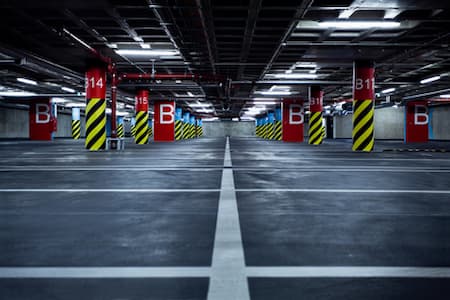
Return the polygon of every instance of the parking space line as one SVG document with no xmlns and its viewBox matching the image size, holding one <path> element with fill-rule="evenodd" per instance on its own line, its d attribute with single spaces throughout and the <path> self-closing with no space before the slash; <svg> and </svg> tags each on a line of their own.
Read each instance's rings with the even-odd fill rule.
<svg viewBox="0 0 450 300">
<path fill-rule="evenodd" d="M 450 194 L 450 190 L 413 190 L 393 189 L 389 190 L 377 189 L 307 189 L 277 188 L 238 188 L 234 190 L 237 192 L 297 192 L 320 193 L 400 193 L 433 194 Z"/>
<path fill-rule="evenodd" d="M 220 192 L 220 189 L 0 189 L 0 193 L 5 193 L 28 192 L 42 192 L 46 193 L 53 192 L 81 193 L 92 193 L 97 192 L 104 193 L 108 192 L 115 193 L 182 193 L 187 192 L 185 193 L 208 192 Z"/>
<path fill-rule="evenodd" d="M 450 278 L 450 268 L 446 267 L 377 267 L 365 266 L 351 267 L 347 266 L 337 267 L 330 267 L 326 266 L 322 267 L 307 266 L 307 267 L 246 267 L 246 273 L 248 277 L 271 277 L 278 278 L 299 277 L 312 278 L 317 277 L 321 278 L 330 277 L 344 277 L 353 278 L 376 277 L 382 277 L 386 278 L 390 277 L 411 278 Z"/>
<path fill-rule="evenodd" d="M 240 229 L 239 218 L 233 175 L 229 143 L 229 138 L 227 138 L 221 189 L 217 218 L 210 283 L 209 287 L 208 296 L 208 300 L 228 300 L 233 299 L 246 300 L 250 299 L 247 278 L 245 274 L 245 265 L 244 252 Z"/>
<path fill-rule="evenodd" d="M 0 278 L 174 278 L 178 277 L 182 278 L 191 277 L 208 277 L 210 274 L 210 267 L 0 267 Z"/>
</svg>

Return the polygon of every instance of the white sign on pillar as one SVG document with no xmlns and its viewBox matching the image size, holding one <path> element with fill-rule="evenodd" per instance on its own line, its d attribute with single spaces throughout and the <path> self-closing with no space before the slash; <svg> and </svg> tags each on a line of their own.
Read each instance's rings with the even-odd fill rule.
<svg viewBox="0 0 450 300">
<path fill-rule="evenodd" d="M 304 122 L 304 110 L 302 105 L 298 104 L 291 104 L 289 107 L 289 124 L 296 125 L 303 124 Z"/>
<path fill-rule="evenodd" d="M 428 112 L 428 107 L 424 105 L 420 105 L 416 104 L 414 110 L 415 108 L 414 115 L 414 125 L 427 125 L 429 121 Z"/>
<path fill-rule="evenodd" d="M 49 122 L 50 120 L 51 115 L 50 114 L 50 108 L 48 104 L 42 103 L 36 103 L 36 109 L 35 120 L 37 124 L 45 124 Z M 44 117 L 43 119 L 40 117 Z"/>
<path fill-rule="evenodd" d="M 170 124 L 174 123 L 174 106 L 170 104 L 161 104 L 160 107 L 160 124 Z"/>
</svg>

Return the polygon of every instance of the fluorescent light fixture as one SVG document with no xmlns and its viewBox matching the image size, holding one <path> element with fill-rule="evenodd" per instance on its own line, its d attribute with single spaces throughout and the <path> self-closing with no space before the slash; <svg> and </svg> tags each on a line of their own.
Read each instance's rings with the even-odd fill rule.
<svg viewBox="0 0 450 300">
<path fill-rule="evenodd" d="M 62 90 L 70 93 L 75 93 L 75 90 L 71 88 L 65 87 L 61 87 Z"/>
<path fill-rule="evenodd" d="M 293 72 L 292 69 L 288 69 L 290 70 L 286 70 L 285 73 L 287 74 L 291 74 Z"/>
<path fill-rule="evenodd" d="M 17 78 L 17 81 L 28 84 L 33 85 L 38 85 L 38 83 L 36 81 L 24 78 Z"/>
<path fill-rule="evenodd" d="M 126 116 L 130 114 L 127 112 L 121 111 L 117 111 L 116 115 L 119 116 Z"/>
<path fill-rule="evenodd" d="M 59 98 L 55 97 L 56 98 L 52 98 L 51 101 L 53 103 L 64 103 L 69 101 L 63 98 Z"/>
<path fill-rule="evenodd" d="M 189 107 L 194 108 L 210 107 L 213 106 L 209 103 L 202 103 L 198 102 L 196 103 L 192 103 L 188 104 Z"/>
<path fill-rule="evenodd" d="M 134 36 L 133 39 L 134 41 L 139 42 L 143 42 L 143 39 L 142 38 L 138 36 Z"/>
<path fill-rule="evenodd" d="M 72 38 L 85 47 L 92 50 L 93 48 L 88 44 L 73 34 L 65 28 L 63 28 L 63 32 L 64 32 L 70 36 Z"/>
<path fill-rule="evenodd" d="M 289 91 L 257 91 L 254 93 L 265 95 L 279 95 L 281 96 L 286 95 L 290 95 L 293 93 Z"/>
<path fill-rule="evenodd" d="M 316 74 L 299 74 L 294 73 L 290 74 L 275 74 L 267 75 L 275 78 L 286 79 L 315 79 L 319 76 Z"/>
<path fill-rule="evenodd" d="M 385 94 L 390 93 L 396 90 L 395 88 L 387 88 L 389 89 L 382 90 L 381 93 Z"/>
<path fill-rule="evenodd" d="M 239 121 L 239 118 L 232 118 L 232 121 L 237 122 Z"/>
<path fill-rule="evenodd" d="M 69 102 L 71 103 L 67 103 L 66 102 L 65 107 L 86 107 L 86 104 L 81 102 Z"/>
<path fill-rule="evenodd" d="M 151 45 L 149 44 L 144 43 L 140 43 L 141 48 L 144 49 L 151 49 Z"/>
<path fill-rule="evenodd" d="M 188 91 L 187 94 L 189 97 L 194 97 L 194 94 L 192 92 Z"/>
<path fill-rule="evenodd" d="M 427 78 L 420 81 L 420 84 L 424 84 L 436 81 L 441 79 L 441 76 L 432 76 L 434 77 Z"/>
<path fill-rule="evenodd" d="M 450 98 L 450 94 L 444 94 L 442 95 L 438 96 L 441 98 Z"/>
<path fill-rule="evenodd" d="M 210 118 L 202 118 L 202 121 L 207 121 L 205 122 L 211 121 L 215 121 L 220 119 L 217 117 L 212 117 Z"/>
<path fill-rule="evenodd" d="M 180 80 L 175 80 L 176 85 L 177 84 L 181 84 L 183 82 Z"/>
<path fill-rule="evenodd" d="M 302 68 L 317 68 L 317 65 L 313 63 L 307 63 L 299 62 L 295 64 L 295 67 Z"/>
<path fill-rule="evenodd" d="M 116 53 L 120 55 L 129 56 L 174 56 L 179 54 L 179 51 L 175 50 L 164 50 L 144 49 L 122 49 L 120 50 L 115 50 Z"/>
<path fill-rule="evenodd" d="M 386 21 L 326 21 L 324 22 L 319 22 L 319 26 L 322 27 L 327 28 L 350 29 L 362 29 L 379 28 L 383 28 L 387 29 L 392 28 L 397 28 L 401 26 L 400 22 Z"/>
<path fill-rule="evenodd" d="M 274 101 L 256 101 L 258 102 L 254 102 L 254 104 L 265 105 L 274 105 L 278 103 Z"/>
<path fill-rule="evenodd" d="M 118 47 L 119 46 L 115 43 L 106 43 L 107 47 L 111 48 L 112 49 L 117 49 Z"/>
<path fill-rule="evenodd" d="M 5 92 L 0 92 L 0 96 L 13 97 L 24 97 L 38 95 L 36 94 L 31 92 L 19 91 L 3 91 Z"/>
<path fill-rule="evenodd" d="M 106 108 L 105 112 L 107 113 L 105 114 L 111 114 L 112 110 L 111 108 Z"/>
</svg>

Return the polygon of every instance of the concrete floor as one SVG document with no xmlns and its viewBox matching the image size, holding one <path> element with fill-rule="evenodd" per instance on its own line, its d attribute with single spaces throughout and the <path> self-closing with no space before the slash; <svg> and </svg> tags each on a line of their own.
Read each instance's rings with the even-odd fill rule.
<svg viewBox="0 0 450 300">
<path fill-rule="evenodd" d="M 225 139 L 206 139 L 136 145 L 129 141 L 124 152 L 91 153 L 84 150 L 83 141 L 59 140 L 52 142 L 2 141 L 0 147 L 0 299 L 240 299 L 450 299 L 450 153 L 382 151 L 406 147 L 399 142 L 378 142 L 374 153 L 353 153 L 349 141 L 329 141 L 318 147 L 254 139 L 231 138 L 227 150 Z M 449 148 L 448 143 L 436 143 L 435 148 Z"/>
</svg>

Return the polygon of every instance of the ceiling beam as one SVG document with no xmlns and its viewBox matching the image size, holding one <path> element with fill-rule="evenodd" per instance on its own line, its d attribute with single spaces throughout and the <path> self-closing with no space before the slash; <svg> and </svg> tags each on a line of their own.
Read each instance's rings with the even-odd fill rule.
<svg viewBox="0 0 450 300">
<path fill-rule="evenodd" d="M 276 59 L 277 59 L 290 36 L 295 29 L 299 20 L 304 17 L 307 11 L 311 6 L 315 0 L 303 0 L 300 6 L 298 6 L 294 15 L 287 29 L 284 34 L 279 41 L 276 49 L 272 55 L 268 63 L 259 77 L 260 81 L 264 77 L 271 68 Z"/>
<path fill-rule="evenodd" d="M 244 37 L 240 55 L 240 63 L 244 63 L 247 61 L 252 42 L 254 35 L 255 30 L 258 17 L 260 11 L 262 6 L 262 0 L 251 0 L 248 7 L 248 16 L 244 33 Z M 237 74 L 237 80 L 241 79 L 245 69 L 245 65 L 240 65 Z"/>
<path fill-rule="evenodd" d="M 214 75 L 216 75 L 216 68 L 215 64 L 217 57 L 217 51 L 215 43 L 215 35 L 213 38 L 214 30 L 210 27 L 214 25 L 210 20 L 211 17 L 210 12 L 210 5 L 209 0 L 196 0 L 198 14 L 199 14 L 202 27 L 203 34 L 205 38 L 206 44 L 208 51 L 208 56 L 212 70 Z M 203 10 L 206 10 L 209 6 L 208 21 L 203 12 Z"/>
</svg>

